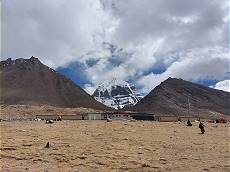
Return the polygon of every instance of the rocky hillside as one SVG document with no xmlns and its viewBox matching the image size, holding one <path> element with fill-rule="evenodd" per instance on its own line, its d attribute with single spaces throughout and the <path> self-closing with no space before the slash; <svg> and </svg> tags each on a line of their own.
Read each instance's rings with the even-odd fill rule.
<svg viewBox="0 0 230 172">
<path fill-rule="evenodd" d="M 169 78 L 163 82 L 153 90 L 145 97 L 138 103 L 133 107 L 129 108 L 129 110 L 141 111 L 150 112 L 155 114 L 164 115 L 197 115 L 202 116 L 225 115 L 230 115 L 230 93 L 218 90 L 203 86 L 179 79 Z"/>
<path fill-rule="evenodd" d="M 124 81 L 118 81 L 115 79 L 111 80 L 113 81 L 109 81 L 102 84 L 98 86 L 98 87 L 95 91 L 92 96 L 98 101 L 106 105 L 107 106 L 117 109 L 120 109 L 126 106 L 132 106 L 139 102 L 142 97 L 137 91 L 135 87 Z"/>
<path fill-rule="evenodd" d="M 50 68 L 41 63 L 37 58 L 32 57 L 29 59 L 17 59 L 15 60 L 9 59 L 0 62 L 0 66 L 1 88 L 0 92 L 1 94 L 1 104 L 11 105 L 13 104 L 36 105 L 49 105 L 59 107 L 81 107 L 99 109 L 109 109 L 97 101 L 69 79 Z"/>
</svg>

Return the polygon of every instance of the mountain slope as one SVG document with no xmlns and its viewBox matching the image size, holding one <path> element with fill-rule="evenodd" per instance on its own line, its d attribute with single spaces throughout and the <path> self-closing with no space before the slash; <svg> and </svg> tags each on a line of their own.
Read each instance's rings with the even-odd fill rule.
<svg viewBox="0 0 230 172">
<path fill-rule="evenodd" d="M 132 110 L 149 112 L 160 115 L 194 115 L 207 116 L 219 114 L 226 115 L 230 115 L 229 102 L 230 104 L 230 93 L 218 90 L 192 83 L 181 79 L 169 78 L 163 82 L 153 90 L 145 97 L 138 103 L 133 107 L 129 108 Z"/>
<path fill-rule="evenodd" d="M 120 109 L 126 106 L 132 106 L 139 102 L 142 97 L 140 95 L 137 91 L 135 87 L 124 81 L 118 81 L 115 79 L 111 80 L 113 81 L 109 81 L 102 84 L 98 86 L 98 87 L 94 92 L 92 96 L 98 101 L 106 105 L 107 106 L 117 109 Z"/>
<path fill-rule="evenodd" d="M 106 107 L 100 103 L 96 101 L 82 89 L 73 83 L 72 81 L 61 75 L 52 69 L 42 64 L 37 58 L 32 57 L 29 59 L 19 59 L 13 60 L 9 59 L 0 62 L 1 91 L 1 104 L 14 104 L 37 105 L 50 105 L 58 107 L 82 107 L 100 109 L 106 109 Z"/>
</svg>

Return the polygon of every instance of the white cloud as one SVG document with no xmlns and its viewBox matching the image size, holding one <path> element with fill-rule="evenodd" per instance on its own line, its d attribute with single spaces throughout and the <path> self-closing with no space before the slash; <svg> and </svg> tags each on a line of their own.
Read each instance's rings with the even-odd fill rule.
<svg viewBox="0 0 230 172">
<path fill-rule="evenodd" d="M 228 54 L 228 48 L 214 47 L 216 48 L 200 48 L 192 49 L 183 53 L 178 53 L 170 55 L 171 59 L 175 58 L 176 60 L 170 63 L 166 71 L 160 74 L 155 74 L 151 73 L 147 75 L 141 77 L 138 81 L 139 85 L 145 89 L 142 90 L 146 93 L 150 91 L 159 84 L 163 81 L 169 77 L 173 77 L 180 78 L 190 81 L 197 81 L 206 79 L 215 80 L 221 80 L 227 77 L 227 75 L 229 72 L 229 68 L 228 61 L 229 63 Z M 165 57 L 166 63 L 168 63 L 167 59 L 169 58 Z"/>
<path fill-rule="evenodd" d="M 164 37 L 167 43 L 164 45 L 164 49 L 158 54 L 165 54 L 171 51 L 178 49 L 196 48 L 198 46 L 206 44 L 208 45 L 217 43 L 220 45 L 226 46 L 227 40 L 226 35 L 220 38 L 213 34 L 217 28 L 221 28 L 221 33 L 227 30 L 226 25 L 221 19 L 227 15 L 227 7 L 223 5 L 226 0 L 221 1 L 213 0 L 202 0 L 204 1 L 196 0 L 191 1 L 177 0 L 173 0 L 169 2 L 166 0 L 146 0 L 138 1 L 128 0 L 124 1 L 120 0 L 103 0 L 107 11 L 114 13 L 112 14 L 119 19 L 119 25 L 116 30 L 115 34 L 116 40 L 122 47 L 126 47 L 135 43 L 140 43 L 140 40 L 144 40 L 149 37 L 155 39 Z"/>
<path fill-rule="evenodd" d="M 229 88 L 230 84 L 230 80 L 224 80 L 222 81 L 221 81 L 217 83 L 213 86 L 210 87 L 212 88 L 216 88 L 214 89 L 222 90 L 228 92 L 230 92 L 230 86 Z"/>
<path fill-rule="evenodd" d="M 198 16 L 194 16 L 196 15 L 192 16 L 181 17 L 175 16 L 168 16 L 168 21 L 176 24 L 183 25 L 189 25 L 193 24 L 198 20 Z"/>
<path fill-rule="evenodd" d="M 148 70 L 155 64 L 156 60 L 154 57 L 154 54 L 162 44 L 164 42 L 163 38 L 155 41 L 149 40 L 140 45 L 130 47 L 129 50 L 130 53 L 125 53 L 124 51 L 117 49 L 112 53 L 107 50 L 100 50 L 105 53 L 96 53 L 101 55 L 102 56 L 97 56 L 98 58 L 98 62 L 94 65 L 86 68 L 85 73 L 88 77 L 89 80 L 95 85 L 101 84 L 101 82 L 108 80 L 115 77 L 119 80 L 128 80 L 135 77 L 140 76 L 144 71 Z M 84 57 L 85 60 L 93 56 L 91 55 Z M 116 65 L 116 61 L 120 62 L 118 63 L 120 64 Z"/>
<path fill-rule="evenodd" d="M 147 92 L 153 88 L 169 76 L 178 77 L 189 80 L 210 79 L 222 80 L 226 74 L 227 68 L 227 50 L 228 43 L 227 37 L 229 16 L 228 15 L 228 0 L 194 0 L 190 1 L 180 0 L 143 0 L 139 1 L 129 0 L 70 0 L 66 1 L 62 0 L 2 0 L 2 45 L 1 58 L 5 59 L 9 57 L 14 58 L 22 57 L 27 58 L 33 55 L 39 57 L 43 63 L 52 67 L 64 66 L 76 61 L 85 65 L 85 74 L 90 83 L 84 88 L 88 90 L 106 80 L 116 77 L 120 80 L 138 80 L 133 84 L 138 84 Z M 159 64 L 167 68 L 163 74 L 155 74 L 150 71 Z M 109 44 L 104 43 L 110 43 L 117 46 L 116 52 L 112 54 L 108 47 Z M 90 58 L 97 62 L 91 66 L 86 63 Z"/>
<path fill-rule="evenodd" d="M 39 57 L 41 61 L 50 66 L 55 67 L 65 64 L 76 59 L 82 55 L 98 47 L 104 40 L 111 41 L 110 36 L 113 32 L 114 28 L 116 24 L 116 20 L 111 16 L 103 11 L 101 4 L 99 0 L 77 0 L 79 1 L 71 0 L 66 1 L 60 0 L 38 0 L 40 1 L 32 0 L 10 0 L 12 1 L 2 0 L 2 53 L 1 55 L 3 59 L 8 57 L 17 58 L 21 57 L 26 58 L 33 56 Z"/>
</svg>

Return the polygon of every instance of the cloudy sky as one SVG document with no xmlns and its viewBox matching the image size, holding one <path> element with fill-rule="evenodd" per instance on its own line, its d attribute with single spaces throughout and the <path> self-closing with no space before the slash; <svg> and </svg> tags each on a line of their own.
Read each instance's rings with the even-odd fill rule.
<svg viewBox="0 0 230 172">
<path fill-rule="evenodd" d="M 33 55 L 39 58 L 42 62 L 51 67 L 66 75 L 90 93 L 102 82 L 115 78 L 119 80 L 125 80 L 135 84 L 142 93 L 146 94 L 161 82 L 169 77 L 176 77 L 212 87 L 229 91 L 229 78 L 228 33 L 229 13 L 228 8 L 229 4 L 229 0 L 107 0 L 5 0 L 1 0 L 2 29 L 1 36 L 2 40 L 1 45 L 1 59 L 12 58 L 28 58 Z"/>
</svg>

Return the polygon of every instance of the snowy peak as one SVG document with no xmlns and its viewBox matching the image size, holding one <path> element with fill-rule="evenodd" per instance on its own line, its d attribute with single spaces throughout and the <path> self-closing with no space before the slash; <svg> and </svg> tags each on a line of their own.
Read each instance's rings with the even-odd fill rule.
<svg viewBox="0 0 230 172">
<path fill-rule="evenodd" d="M 98 87 L 95 91 L 92 96 L 98 101 L 106 105 L 107 106 L 117 109 L 120 109 L 126 106 L 132 106 L 136 104 L 142 97 L 137 91 L 134 85 L 130 85 L 128 82 L 124 81 L 119 81 L 115 79 L 113 79 L 113 80 L 105 82 L 98 86 Z"/>
<path fill-rule="evenodd" d="M 132 94 L 132 91 L 129 84 L 127 82 L 123 81 L 118 81 L 115 79 L 113 79 L 113 80 L 105 82 L 106 83 L 102 83 L 102 84 L 98 86 L 99 95 L 100 93 L 104 94 L 103 93 L 110 95 L 108 96 L 115 96 L 116 94 L 120 94 L 120 92 L 119 92 L 114 91 L 120 88 L 122 89 L 123 87 L 123 90 L 119 90 L 122 91 L 124 91 L 125 90 L 127 93 Z"/>
</svg>

